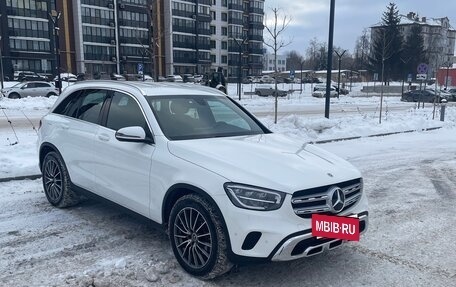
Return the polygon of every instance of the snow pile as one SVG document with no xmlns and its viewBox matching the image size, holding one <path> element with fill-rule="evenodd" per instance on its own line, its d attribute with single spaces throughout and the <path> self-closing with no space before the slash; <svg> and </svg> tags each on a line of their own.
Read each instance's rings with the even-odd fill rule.
<svg viewBox="0 0 456 287">
<path fill-rule="evenodd" d="M 381 124 L 379 124 L 379 115 L 370 115 L 361 113 L 347 117 L 341 116 L 329 119 L 323 118 L 308 118 L 304 116 L 294 115 L 290 115 L 279 119 L 277 125 L 274 125 L 272 116 L 261 118 L 261 121 L 274 132 L 281 133 L 307 141 L 315 141 L 341 138 L 362 137 L 378 134 L 408 131 L 412 130 L 419 131 L 430 128 L 443 127 L 452 128 L 456 128 L 456 108 L 448 106 L 446 114 L 446 122 L 441 122 L 437 120 L 441 117 L 438 109 L 436 112 L 434 121 L 432 108 L 428 108 L 417 110 L 411 109 L 404 113 L 394 113 L 383 115 Z"/>
<path fill-rule="evenodd" d="M 58 97 L 56 96 L 52 96 L 48 98 L 46 97 L 29 97 L 18 99 L 1 98 L 0 105 L 0 109 L 17 110 L 25 111 L 34 110 L 49 110 L 54 104 Z"/>
</svg>

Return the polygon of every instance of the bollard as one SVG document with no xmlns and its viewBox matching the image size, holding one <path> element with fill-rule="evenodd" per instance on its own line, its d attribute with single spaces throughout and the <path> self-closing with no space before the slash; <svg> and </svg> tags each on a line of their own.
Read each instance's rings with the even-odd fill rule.
<svg viewBox="0 0 456 287">
<path fill-rule="evenodd" d="M 441 121 L 443 122 L 445 117 L 445 113 L 447 101 L 446 99 L 442 99 L 441 104 L 440 120 Z"/>
</svg>

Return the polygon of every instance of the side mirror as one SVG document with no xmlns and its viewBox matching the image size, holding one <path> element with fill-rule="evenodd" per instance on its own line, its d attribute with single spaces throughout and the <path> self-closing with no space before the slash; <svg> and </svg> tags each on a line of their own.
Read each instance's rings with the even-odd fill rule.
<svg viewBox="0 0 456 287">
<path fill-rule="evenodd" d="M 146 139 L 146 134 L 143 128 L 139 126 L 130 126 L 132 127 L 127 127 L 119 129 L 116 133 L 115 135 L 116 139 L 120 141 L 131 142 L 143 142 L 147 143 L 151 141 L 150 140 Z"/>
</svg>

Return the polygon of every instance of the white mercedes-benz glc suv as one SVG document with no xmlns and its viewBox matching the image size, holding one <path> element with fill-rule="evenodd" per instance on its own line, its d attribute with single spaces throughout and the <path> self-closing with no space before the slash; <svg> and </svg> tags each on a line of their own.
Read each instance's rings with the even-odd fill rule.
<svg viewBox="0 0 456 287">
<path fill-rule="evenodd" d="M 247 261 L 284 261 L 314 255 L 341 245 L 342 239 L 312 236 L 312 216 L 316 214 L 338 217 L 356 217 L 359 221 L 359 233 L 366 232 L 368 218 L 367 201 L 360 172 L 349 163 L 313 145 L 300 142 L 272 132 L 236 102 L 215 89 L 195 85 L 168 83 L 137 83 L 110 81 L 86 81 L 67 87 L 48 114 L 42 118 L 38 139 L 39 159 L 45 194 L 50 204 L 62 208 L 77 204 L 83 194 L 94 194 L 138 213 L 162 225 L 169 234 L 173 251 L 180 265 L 189 273 L 204 279 L 213 278 L 226 272 L 235 264 Z"/>
</svg>

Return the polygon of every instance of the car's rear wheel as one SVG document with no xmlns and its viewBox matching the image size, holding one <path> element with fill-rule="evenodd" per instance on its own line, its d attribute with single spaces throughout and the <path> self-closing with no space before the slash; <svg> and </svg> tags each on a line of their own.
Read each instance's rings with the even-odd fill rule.
<svg viewBox="0 0 456 287">
<path fill-rule="evenodd" d="M 44 192 L 49 202 L 54 206 L 62 208 L 72 206 L 78 203 L 80 199 L 78 195 L 71 189 L 71 183 L 68 172 L 63 160 L 59 154 L 55 152 L 49 152 L 44 158 L 42 166 L 42 176 Z"/>
<path fill-rule="evenodd" d="M 211 279 L 221 275 L 229 271 L 233 265 L 227 257 L 228 249 L 227 235 L 225 233 L 221 216 L 217 210 L 205 199 L 195 194 L 191 194 L 182 197 L 176 202 L 171 211 L 168 227 L 169 235 L 173 251 L 180 265 L 189 273 L 202 279 Z"/>
<path fill-rule="evenodd" d="M 47 94 L 46 97 L 48 97 L 48 98 L 52 96 L 56 96 L 58 94 L 51 92 Z"/>
<path fill-rule="evenodd" d="M 19 99 L 22 97 L 17 93 L 11 93 L 8 97 L 11 99 Z"/>
</svg>

